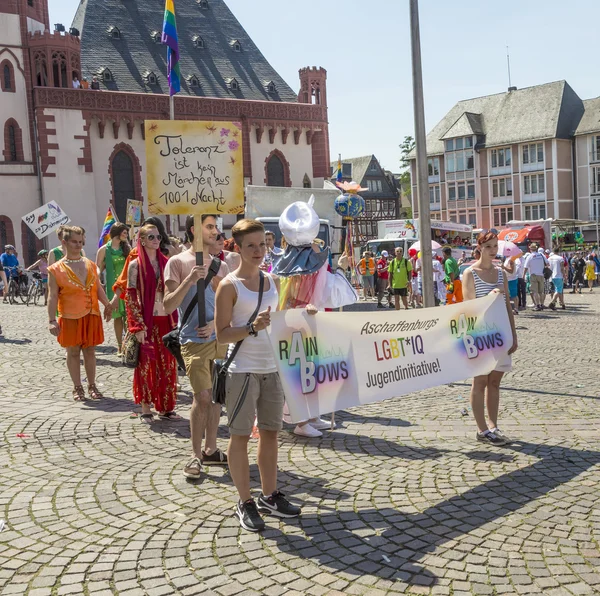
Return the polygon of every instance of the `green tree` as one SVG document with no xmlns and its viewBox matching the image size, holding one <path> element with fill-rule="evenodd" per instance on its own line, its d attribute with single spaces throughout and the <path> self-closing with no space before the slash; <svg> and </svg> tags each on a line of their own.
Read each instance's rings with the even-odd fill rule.
<svg viewBox="0 0 600 596">
<path fill-rule="evenodd" d="M 400 179 L 400 184 L 403 192 L 409 199 L 411 196 L 411 185 L 410 162 L 409 154 L 415 149 L 415 139 L 411 136 L 406 136 L 400 146 L 401 153 L 400 164 L 401 168 Z"/>
</svg>

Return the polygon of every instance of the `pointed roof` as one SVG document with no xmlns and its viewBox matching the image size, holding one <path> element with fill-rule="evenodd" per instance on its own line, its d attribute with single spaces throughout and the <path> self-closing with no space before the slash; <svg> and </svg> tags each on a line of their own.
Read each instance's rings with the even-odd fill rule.
<svg viewBox="0 0 600 596">
<path fill-rule="evenodd" d="M 297 95 L 268 62 L 223 0 L 209 0 L 206 9 L 196 0 L 178 0 L 176 8 L 181 70 L 181 94 L 185 95 L 275 101 L 297 102 Z M 164 0 L 81 0 L 72 24 L 81 34 L 82 75 L 89 78 L 108 66 L 115 79 L 111 82 L 99 81 L 106 89 L 122 91 L 156 93 L 169 93 L 166 66 L 166 47 L 151 38 L 153 31 L 162 31 L 164 12 Z M 159 79 L 158 84 L 150 88 L 142 75 L 148 71 L 156 73 Z M 226 82 L 234 78 L 239 82 L 239 90 L 233 93 Z M 107 31 L 112 26 L 119 27 L 120 39 L 112 38 Z M 186 81 L 195 74 L 199 82 L 199 87 L 191 87 Z M 269 93 L 263 81 L 274 81 L 276 91 Z M 200 36 L 204 43 L 203 49 L 194 44 L 194 36 Z M 231 45 L 234 40 L 240 43 L 241 51 L 237 52 Z"/>
<path fill-rule="evenodd" d="M 522 143 L 529 141 L 558 138 L 572 138 L 584 112 L 583 102 L 565 80 L 507 92 L 459 101 L 430 132 L 427 137 L 427 155 L 438 155 L 444 153 L 444 140 L 454 136 L 451 132 L 456 127 L 457 136 L 465 136 L 470 134 L 485 135 L 485 147 L 490 147 Z M 413 151 L 411 158 L 416 157 Z"/>
<path fill-rule="evenodd" d="M 441 139 L 449 139 L 463 136 L 478 135 L 483 135 L 482 115 L 468 112 L 464 112 L 460 117 L 450 128 Z"/>
<path fill-rule="evenodd" d="M 580 135 L 594 133 L 600 133 L 600 97 L 592 99 L 584 100 L 583 102 L 585 111 L 575 134 Z"/>
<path fill-rule="evenodd" d="M 369 155 L 356 158 L 342 159 L 343 164 L 352 164 L 352 172 L 351 176 L 352 180 L 360 184 L 364 178 L 371 163 L 375 159 L 376 161 L 375 155 Z M 338 162 L 336 161 L 330 163 L 332 167 L 337 168 Z"/>
</svg>

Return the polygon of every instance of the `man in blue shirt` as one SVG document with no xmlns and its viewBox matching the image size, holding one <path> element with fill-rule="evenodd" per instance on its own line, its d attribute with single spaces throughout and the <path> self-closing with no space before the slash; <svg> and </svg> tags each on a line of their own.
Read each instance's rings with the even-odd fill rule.
<svg viewBox="0 0 600 596">
<path fill-rule="evenodd" d="M 5 273 L 7 280 L 7 282 L 4 287 L 4 302 L 8 302 L 8 283 L 12 277 L 13 278 L 18 279 L 20 266 L 16 254 L 15 246 L 10 245 L 5 245 L 5 252 L 0 257 L 0 264 Z"/>
</svg>

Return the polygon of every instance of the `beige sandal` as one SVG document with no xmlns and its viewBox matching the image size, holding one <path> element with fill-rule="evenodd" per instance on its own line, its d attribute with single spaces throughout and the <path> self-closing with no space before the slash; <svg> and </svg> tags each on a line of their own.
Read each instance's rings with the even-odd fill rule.
<svg viewBox="0 0 600 596">
<path fill-rule="evenodd" d="M 74 401 L 85 401 L 85 393 L 82 385 L 78 385 L 73 388 L 72 394 Z"/>
<path fill-rule="evenodd" d="M 104 398 L 103 394 L 99 391 L 95 384 L 90 384 L 92 385 L 88 385 L 88 392 L 91 399 L 94 400 L 102 399 Z"/>
</svg>

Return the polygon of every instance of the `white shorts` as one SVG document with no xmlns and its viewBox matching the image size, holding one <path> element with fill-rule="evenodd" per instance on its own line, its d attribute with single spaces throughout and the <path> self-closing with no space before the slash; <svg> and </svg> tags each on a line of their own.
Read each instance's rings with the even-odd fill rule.
<svg viewBox="0 0 600 596">
<path fill-rule="evenodd" d="M 413 294 L 417 295 L 421 295 L 421 294 L 419 286 L 418 278 L 412 278 L 411 281 L 411 285 Z"/>
</svg>

